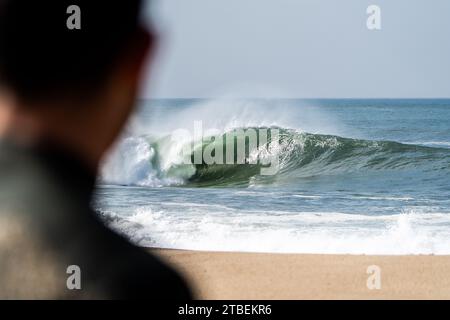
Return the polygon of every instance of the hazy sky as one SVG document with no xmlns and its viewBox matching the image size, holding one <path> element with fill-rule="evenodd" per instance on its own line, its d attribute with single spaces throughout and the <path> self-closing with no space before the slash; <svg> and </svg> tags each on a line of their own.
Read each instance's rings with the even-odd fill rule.
<svg viewBox="0 0 450 320">
<path fill-rule="evenodd" d="M 142 96 L 155 98 L 236 96 L 241 97 L 314 97 L 320 98 L 338 97 L 450 97 L 450 0 L 440 0 L 240 0 L 154 0 L 152 11 L 161 37 L 159 54 L 142 91 Z M 366 26 L 366 8 L 372 4 L 379 5 L 381 9 L 382 29 L 378 31 L 369 31 Z"/>
</svg>

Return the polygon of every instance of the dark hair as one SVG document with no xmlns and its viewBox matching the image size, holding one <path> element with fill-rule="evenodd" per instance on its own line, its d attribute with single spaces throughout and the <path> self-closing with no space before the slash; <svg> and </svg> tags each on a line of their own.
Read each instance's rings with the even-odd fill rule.
<svg viewBox="0 0 450 320">
<path fill-rule="evenodd" d="M 13 91 L 19 98 L 28 99 L 48 98 L 57 95 L 67 96 L 92 93 L 102 85 L 120 54 L 138 30 L 141 0 L 112 1 L 90 0 L 0 0 L 0 85 Z M 68 29 L 67 21 L 71 14 L 67 12 L 70 5 L 77 5 L 81 12 L 81 29 Z"/>
</svg>

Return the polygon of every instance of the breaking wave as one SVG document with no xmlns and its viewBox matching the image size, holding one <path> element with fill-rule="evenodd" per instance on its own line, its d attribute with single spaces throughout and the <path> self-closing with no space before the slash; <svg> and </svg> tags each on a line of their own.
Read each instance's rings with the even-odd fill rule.
<svg viewBox="0 0 450 320">
<path fill-rule="evenodd" d="M 134 209 L 130 216 L 122 216 L 109 212 L 99 212 L 101 216 L 109 226 L 128 237 L 136 244 L 143 247 L 152 247 L 197 250 L 257 252 L 347 254 L 450 254 L 448 219 L 448 213 L 424 213 L 413 210 L 391 215 L 382 215 L 348 214 L 336 212 L 300 212 L 296 214 L 280 212 L 269 214 L 265 212 L 250 212 L 236 215 L 226 209 L 222 214 L 196 215 L 188 219 L 180 219 L 177 214 L 155 211 L 150 207 L 143 206 Z M 214 213 L 219 208 L 209 207 L 204 209 Z M 254 221 L 259 221 L 256 227 Z"/>
<path fill-rule="evenodd" d="M 235 131 L 229 131 L 214 137 L 209 137 L 200 142 L 181 136 L 166 136 L 158 139 L 148 135 L 125 138 L 114 150 L 102 168 L 102 183 L 109 184 L 147 186 L 154 187 L 172 185 L 199 186 L 219 186 L 282 183 L 294 182 L 300 179 L 314 176 L 344 174 L 355 172 L 366 173 L 376 170 L 401 170 L 444 171 L 448 174 L 450 167 L 450 149 L 402 143 L 390 141 L 377 141 L 346 138 L 333 135 L 312 134 L 292 129 L 272 127 L 250 127 Z M 245 142 L 245 158 L 243 164 L 206 164 L 205 162 L 193 164 L 194 152 L 221 149 L 225 155 L 228 147 L 236 149 L 236 145 L 226 139 L 231 134 Z M 275 130 L 279 130 L 279 137 L 276 142 L 268 139 L 267 148 L 259 148 L 240 135 L 245 135 L 248 130 L 253 130 L 259 134 L 263 130 Z M 261 169 L 265 165 L 251 160 L 267 157 L 267 153 L 277 157 L 278 167 L 277 173 L 270 176 L 261 175 Z M 184 151 L 193 149 L 190 154 Z"/>
</svg>

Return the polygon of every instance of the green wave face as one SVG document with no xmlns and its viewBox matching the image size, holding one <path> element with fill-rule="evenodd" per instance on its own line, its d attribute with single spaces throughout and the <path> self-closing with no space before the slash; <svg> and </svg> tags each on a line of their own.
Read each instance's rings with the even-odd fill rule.
<svg viewBox="0 0 450 320">
<path fill-rule="evenodd" d="M 172 159 L 179 156 L 179 152 L 185 144 L 190 146 L 193 142 L 175 141 L 169 136 L 158 139 L 146 137 L 155 154 L 150 161 L 157 177 L 163 179 L 168 178 L 183 181 L 177 185 L 194 186 L 245 186 L 251 184 L 295 183 L 300 179 L 319 176 L 343 174 L 362 174 L 366 172 L 381 171 L 416 170 L 439 172 L 444 171 L 447 175 L 450 168 L 450 149 L 420 146 L 388 141 L 378 141 L 344 138 L 338 136 L 306 133 L 284 128 L 253 127 L 237 129 L 218 136 L 205 138 L 201 143 L 195 143 L 196 147 L 188 153 L 182 163 L 178 163 Z M 267 160 L 275 155 L 278 171 L 272 175 L 262 175 L 261 170 L 268 167 L 268 162 L 255 161 L 263 159 Z M 249 132 L 256 134 L 256 144 L 251 142 Z M 216 162 L 205 161 L 205 155 L 209 155 Z M 271 134 L 275 128 L 279 134 L 276 136 Z M 227 158 L 227 152 L 233 156 Z M 264 140 L 264 132 L 268 133 Z"/>
<path fill-rule="evenodd" d="M 299 179 L 315 176 L 379 170 L 399 170 L 416 169 L 437 171 L 450 169 L 450 149 L 428 147 L 404 144 L 388 141 L 374 141 L 344 138 L 336 136 L 304 133 L 289 129 L 277 128 L 246 128 L 237 134 L 233 132 L 222 135 L 222 139 L 209 138 L 190 155 L 193 163 L 195 153 L 206 153 L 215 156 L 215 152 L 210 150 L 223 150 L 224 160 L 227 149 L 233 148 L 235 154 L 237 146 L 236 141 L 245 141 L 245 159 L 239 163 L 227 164 L 214 163 L 209 165 L 204 161 L 194 165 L 195 171 L 186 181 L 188 186 L 221 186 L 259 184 L 269 184 L 277 182 L 294 182 Z M 259 134 L 261 130 L 275 129 L 279 130 L 278 145 L 269 152 L 277 155 L 279 159 L 279 170 L 275 175 L 261 176 L 260 172 L 264 165 L 260 163 L 254 163 L 254 157 L 263 153 L 267 153 L 267 148 L 259 149 L 250 143 L 246 133 L 247 129 L 251 129 Z M 274 140 L 269 136 L 267 145 L 274 146 Z M 234 135 L 234 144 L 232 139 L 226 138 Z"/>
</svg>

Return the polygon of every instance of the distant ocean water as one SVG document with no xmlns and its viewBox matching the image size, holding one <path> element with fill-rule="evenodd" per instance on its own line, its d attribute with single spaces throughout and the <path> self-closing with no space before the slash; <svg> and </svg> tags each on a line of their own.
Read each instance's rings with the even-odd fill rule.
<svg viewBox="0 0 450 320">
<path fill-rule="evenodd" d="M 450 254 L 450 100 L 356 100 L 219 99 L 215 100 L 183 99 L 141 101 L 137 113 L 126 132 L 104 163 L 93 206 L 109 225 L 141 246 L 185 249 L 265 252 L 380 254 Z M 210 129 L 220 136 L 237 129 L 252 129 L 257 131 L 275 127 L 280 133 L 280 143 L 276 151 L 280 160 L 280 170 L 275 176 L 261 176 L 257 167 L 250 164 L 220 165 L 189 165 L 180 163 L 181 152 L 196 139 L 188 134 L 174 138 L 173 133 L 180 129 L 191 131 L 200 120 L 206 137 Z M 208 147 L 205 142 L 200 148 Z"/>
</svg>

